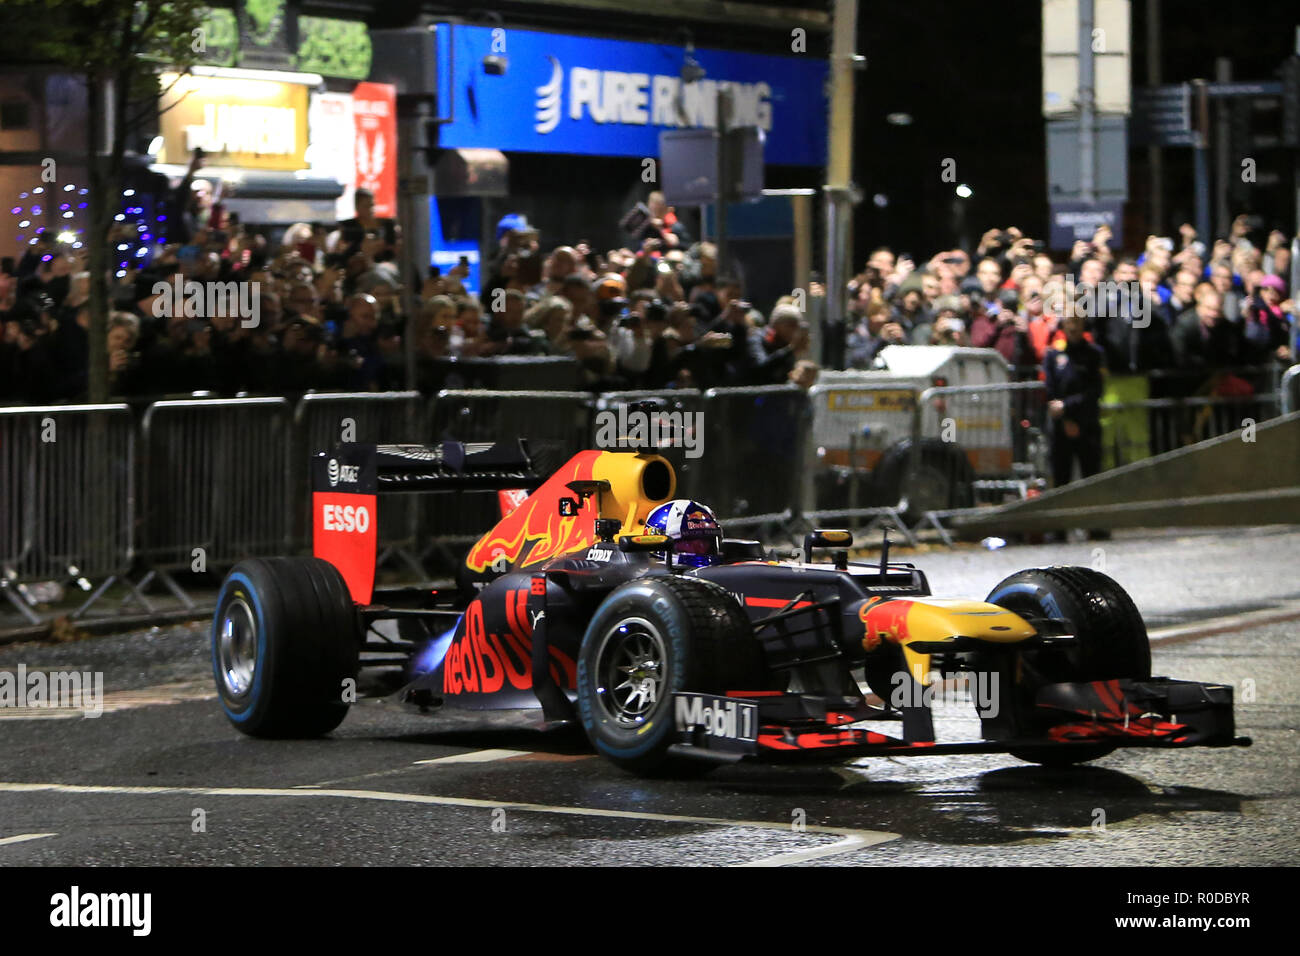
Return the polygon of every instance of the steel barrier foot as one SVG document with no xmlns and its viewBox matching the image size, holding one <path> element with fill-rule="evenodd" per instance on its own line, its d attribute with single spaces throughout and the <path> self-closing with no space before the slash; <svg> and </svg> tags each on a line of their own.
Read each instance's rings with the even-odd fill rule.
<svg viewBox="0 0 1300 956">
<path fill-rule="evenodd" d="M 393 545 L 386 548 L 378 557 L 376 563 L 377 568 L 385 565 L 390 558 L 395 557 L 410 570 L 414 572 L 417 580 L 422 581 L 428 578 L 427 572 L 416 557 L 400 546 Z"/>
<path fill-rule="evenodd" d="M 69 620 L 78 620 L 91 606 L 97 602 L 110 586 L 118 580 L 118 575 L 111 575 L 100 584 L 80 607 L 68 615 Z"/>
<path fill-rule="evenodd" d="M 164 570 L 157 570 L 157 576 L 180 602 L 184 605 L 187 610 L 193 610 L 197 608 L 197 604 L 190 597 L 180 586 L 168 572 Z"/>
<path fill-rule="evenodd" d="M 125 577 L 123 579 L 129 589 L 129 593 L 123 597 L 118 608 L 124 607 L 133 600 L 138 601 L 148 614 L 154 614 L 155 610 L 143 593 L 143 589 L 148 587 L 156 575 L 155 570 L 149 570 L 138 584 Z"/>
<path fill-rule="evenodd" d="M 937 511 L 927 511 L 918 526 L 918 530 L 927 524 L 931 525 L 939 534 L 944 544 L 950 548 L 955 546 L 954 542 L 949 532 L 942 524 Z"/>
<path fill-rule="evenodd" d="M 884 526 L 888 523 L 902 533 L 911 547 L 917 547 L 919 542 L 911 530 L 903 520 L 897 508 L 881 508 L 881 514 L 876 515 L 866 526 L 864 531 L 869 533 Z"/>
<path fill-rule="evenodd" d="M 0 590 L 26 620 L 33 625 L 38 625 L 42 623 L 41 619 L 32 608 L 22 599 L 21 595 L 16 594 L 10 585 L 6 582 L 0 582 Z"/>
</svg>

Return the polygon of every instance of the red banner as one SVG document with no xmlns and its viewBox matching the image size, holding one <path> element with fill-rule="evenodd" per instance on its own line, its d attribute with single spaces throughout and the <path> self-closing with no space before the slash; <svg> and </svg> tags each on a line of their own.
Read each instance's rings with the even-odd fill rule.
<svg viewBox="0 0 1300 956">
<path fill-rule="evenodd" d="M 394 86 L 386 84 L 364 82 L 356 85 L 353 95 L 353 112 L 356 129 L 355 149 L 356 157 L 356 188 L 370 190 L 375 197 L 374 214 L 381 218 L 396 218 L 397 168 L 396 95 Z"/>
<path fill-rule="evenodd" d="M 377 540 L 377 496 L 345 493 L 314 492 L 312 496 L 313 528 L 313 554 L 331 563 L 339 570 L 348 586 L 352 599 L 359 604 L 369 604 L 372 597 L 376 564 Z"/>
</svg>

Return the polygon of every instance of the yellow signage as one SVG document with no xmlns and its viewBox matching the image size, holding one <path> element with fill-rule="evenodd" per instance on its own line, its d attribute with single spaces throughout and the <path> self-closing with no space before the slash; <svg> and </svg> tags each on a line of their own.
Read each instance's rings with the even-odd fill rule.
<svg viewBox="0 0 1300 956">
<path fill-rule="evenodd" d="M 837 390 L 828 392 L 828 410 L 834 412 L 848 412 L 871 411 L 885 412 L 910 411 L 915 407 L 915 393 L 910 390 L 880 390 L 870 391 Z"/>
<path fill-rule="evenodd" d="M 169 75 L 162 77 L 163 96 L 160 101 L 160 123 L 163 140 L 162 162 L 186 164 L 193 149 L 199 146 L 206 152 L 208 165 L 295 171 L 305 167 L 305 153 L 308 143 L 308 91 L 305 85 L 262 80 Z"/>
</svg>

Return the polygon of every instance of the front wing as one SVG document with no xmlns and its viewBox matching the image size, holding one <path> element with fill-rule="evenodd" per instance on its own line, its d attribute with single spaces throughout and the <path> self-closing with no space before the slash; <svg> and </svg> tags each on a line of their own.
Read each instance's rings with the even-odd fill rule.
<svg viewBox="0 0 1300 956">
<path fill-rule="evenodd" d="M 907 713 L 876 710 L 850 698 L 829 698 L 776 692 L 731 691 L 726 697 L 687 693 L 675 694 L 676 753 L 727 760 L 748 757 L 770 760 L 844 760 L 852 757 L 1000 753 L 1027 748 L 1094 748 L 1099 744 L 1118 747 L 1250 746 L 1250 738 L 1235 736 L 1231 686 L 1153 678 L 1145 680 L 1120 679 L 1047 685 L 1039 690 L 1034 704 L 1047 732 L 1039 736 L 951 743 L 934 741 L 929 718 L 916 723 Z M 903 737 L 890 736 L 861 726 L 872 720 L 902 720 Z"/>
</svg>

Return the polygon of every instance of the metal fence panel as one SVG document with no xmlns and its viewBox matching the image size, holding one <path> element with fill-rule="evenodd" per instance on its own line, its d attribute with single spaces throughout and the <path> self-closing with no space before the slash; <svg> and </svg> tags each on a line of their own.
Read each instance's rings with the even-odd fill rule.
<svg viewBox="0 0 1300 956">
<path fill-rule="evenodd" d="M 133 417 L 127 404 L 0 408 L 0 566 L 11 581 L 108 577 L 126 572 L 133 558 L 135 438 Z"/>
<path fill-rule="evenodd" d="M 1015 474 L 1014 463 L 1026 463 L 1033 452 L 1031 442 L 1044 429 L 1046 409 L 1045 385 L 1035 381 L 976 386 L 957 386 L 927 389 L 920 398 L 919 437 L 956 444 L 963 451 L 976 475 L 983 477 L 1001 477 Z"/>
<path fill-rule="evenodd" d="M 1293 365 L 1284 373 L 1279 386 L 1279 399 L 1282 414 L 1287 414 L 1300 410 L 1300 365 Z"/>
<path fill-rule="evenodd" d="M 977 386 L 958 386 L 926 389 L 919 398 L 907 482 L 911 518 L 932 511 L 952 511 L 1024 496 L 1031 487 L 1039 486 L 1046 467 L 1046 404 L 1044 383 L 1034 381 Z"/>
<path fill-rule="evenodd" d="M 1273 417 L 1280 403 L 1286 402 L 1283 394 L 1198 396 L 1182 398 L 1157 398 L 1131 402 L 1102 404 L 1103 423 L 1107 425 L 1108 459 L 1116 467 L 1242 429 L 1247 418 L 1258 423 Z"/>
<path fill-rule="evenodd" d="M 578 388 L 581 384 L 579 363 L 573 358 L 561 356 L 498 356 L 487 358 L 447 358 L 435 360 L 432 364 L 429 380 L 438 390 L 488 389 L 493 390 L 568 390 Z"/>
<path fill-rule="evenodd" d="M 812 433 L 809 454 L 810 479 L 806 484 L 809 500 L 805 500 L 805 511 L 812 513 L 851 513 L 862 508 L 896 505 L 898 500 L 885 500 L 873 484 L 873 471 L 890 448 L 908 439 L 911 435 L 919 387 L 909 383 L 881 382 L 864 383 L 847 378 L 824 384 L 819 383 L 809 390 L 812 419 Z"/>
<path fill-rule="evenodd" d="M 531 391 L 443 390 L 433 403 L 432 430 L 434 440 L 493 441 L 526 438 L 541 470 L 548 471 L 558 467 L 574 454 L 586 447 L 590 425 L 590 395 L 582 392 Z"/>
<path fill-rule="evenodd" d="M 309 488 L 309 462 L 316 453 L 330 451 L 341 441 L 383 444 L 424 442 L 427 434 L 426 401 L 417 391 L 378 393 L 314 393 L 303 396 L 294 410 L 293 421 L 295 432 L 293 471 L 294 488 Z M 421 522 L 422 496 L 402 495 L 386 497 L 379 509 L 378 546 L 382 555 L 390 549 L 402 549 L 407 555 L 416 544 Z M 302 507 L 295 509 L 294 538 L 306 551 L 311 545 L 311 520 L 310 499 L 306 496 Z"/>
<path fill-rule="evenodd" d="M 685 432 L 675 445 L 653 449 L 671 463 L 677 476 L 676 493 L 679 497 L 695 497 L 697 486 L 705 473 L 708 459 L 704 454 L 705 437 L 701 416 L 704 406 L 703 393 L 695 389 L 665 389 L 661 390 L 628 390 L 602 393 L 596 398 L 592 426 L 592 447 L 596 447 L 600 433 L 600 416 L 602 412 L 617 413 L 619 405 L 652 400 L 660 400 L 664 412 L 669 416 L 682 416 L 666 420 L 681 425 Z"/>
<path fill-rule="evenodd" d="M 527 439 L 537 472 L 545 477 L 589 444 L 591 395 L 581 392 L 443 390 L 432 403 L 430 438 L 435 441 L 449 439 L 472 442 Z M 468 543 L 475 540 L 501 517 L 496 494 L 473 494 L 430 495 L 427 511 L 427 534 L 444 542 Z"/>
<path fill-rule="evenodd" d="M 698 478 L 696 494 L 718 514 L 721 520 L 739 526 L 778 521 L 801 508 L 806 442 L 810 425 L 810 409 L 806 392 L 792 384 L 746 388 L 712 388 L 705 393 L 705 426 L 704 461 L 711 463 Z"/>
<path fill-rule="evenodd" d="M 153 569 L 190 567 L 194 548 L 204 548 L 208 566 L 223 566 L 250 555 L 282 553 L 290 547 L 291 511 L 291 423 L 289 406 L 284 398 L 254 398 L 246 399 L 160 401 L 147 408 L 142 423 L 143 510 L 139 551 Z"/>
</svg>

